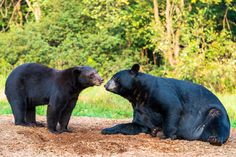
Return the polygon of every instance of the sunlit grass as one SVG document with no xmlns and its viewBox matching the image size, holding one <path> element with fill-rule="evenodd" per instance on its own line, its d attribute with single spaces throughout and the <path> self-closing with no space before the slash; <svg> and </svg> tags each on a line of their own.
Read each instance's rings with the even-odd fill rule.
<svg viewBox="0 0 236 157">
<path fill-rule="evenodd" d="M 224 94 L 225 95 L 220 94 L 217 94 L 218 97 L 221 101 L 225 107 L 228 113 L 231 123 L 232 126 L 235 127 L 236 127 L 236 95 L 230 95 Z"/>
<path fill-rule="evenodd" d="M 12 112 L 10 106 L 7 101 L 1 101 L 0 104 L 0 115 L 7 114 L 12 114 Z"/>
<path fill-rule="evenodd" d="M 79 98 L 77 105 L 73 112 L 73 115 L 78 115 L 95 116 L 99 117 L 116 118 L 127 118 L 132 116 L 132 108 L 128 101 L 117 95 L 108 92 L 102 87 L 93 87 L 83 91 Z"/>
</svg>

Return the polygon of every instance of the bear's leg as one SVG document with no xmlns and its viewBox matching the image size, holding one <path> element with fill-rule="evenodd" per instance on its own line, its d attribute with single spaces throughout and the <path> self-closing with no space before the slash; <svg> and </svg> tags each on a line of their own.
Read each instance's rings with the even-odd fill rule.
<svg viewBox="0 0 236 157">
<path fill-rule="evenodd" d="M 27 123 L 28 123 L 29 126 L 43 127 L 44 125 L 42 123 L 36 122 L 36 107 L 34 106 L 29 106 L 31 107 L 27 107 L 25 118 Z"/>
<path fill-rule="evenodd" d="M 15 121 L 15 125 L 20 125 L 25 126 L 28 124 L 25 121 L 26 106 L 24 102 L 24 101 L 19 100 L 15 100 L 11 102 L 10 103 L 14 117 Z"/>
<path fill-rule="evenodd" d="M 59 121 L 59 119 L 61 115 L 61 113 L 65 107 L 65 101 L 63 96 L 61 95 L 55 95 L 51 97 L 49 103 L 47 110 L 47 126 L 50 132 L 55 133 L 62 133 L 59 131 L 57 131 L 57 124 Z"/>
<path fill-rule="evenodd" d="M 117 134 L 121 133 L 119 134 L 129 135 L 133 135 L 141 133 L 148 133 L 149 129 L 145 127 L 135 123 L 127 123 L 125 124 L 119 124 L 114 126 L 110 128 L 106 128 L 101 131 L 102 134 Z"/>
<path fill-rule="evenodd" d="M 191 134 L 191 138 L 189 139 L 194 140 L 199 139 L 202 135 L 204 131 L 205 129 L 206 131 L 206 128 L 210 127 L 210 125 L 215 118 L 215 116 L 211 116 L 213 115 L 209 114 L 209 110 L 206 115 L 207 116 L 199 117 L 199 119 L 197 117 L 195 118 L 199 120 L 199 121 L 195 128 L 194 127 Z M 205 135 L 209 133 L 207 133 L 205 132 Z M 211 110 L 213 111 L 216 109 Z M 206 135 L 208 136 L 210 135 Z"/>
<path fill-rule="evenodd" d="M 163 133 L 164 131 L 165 138 L 169 138 L 173 140 L 177 138 L 177 134 L 176 136 L 177 130 L 177 126 L 179 121 L 180 115 L 180 110 L 177 109 L 173 109 L 173 111 L 169 111 L 169 113 L 167 113 L 167 114 L 163 119 Z"/>
<path fill-rule="evenodd" d="M 61 116 L 61 112 L 57 107 L 50 105 L 48 105 L 47 112 L 47 123 L 49 131 L 53 133 L 61 133 L 59 132 L 58 132 L 56 128 L 57 126 L 57 124 L 59 120 L 60 114 Z"/>
<path fill-rule="evenodd" d="M 228 117 L 223 115 L 221 111 L 217 109 L 210 109 L 206 118 L 207 119 L 211 119 L 208 124 L 204 124 L 206 125 L 206 127 L 203 132 L 201 138 L 201 140 L 206 141 L 213 145 L 217 145 L 219 146 L 226 142 L 229 137 L 230 131 L 230 127 L 228 119 Z"/>
<path fill-rule="evenodd" d="M 154 137 L 156 137 L 159 131 L 161 131 L 162 125 L 161 126 L 162 121 L 161 116 L 160 114 L 155 112 L 154 110 L 149 107 L 145 106 L 136 106 L 135 111 L 134 109 L 134 113 L 133 122 L 134 122 L 150 129 L 150 135 Z"/>
<path fill-rule="evenodd" d="M 76 104 L 77 100 L 77 99 L 77 98 L 70 101 L 62 112 L 59 120 L 60 128 L 61 130 L 59 131 L 64 132 L 70 132 L 72 131 L 68 130 L 68 125 L 71 115 L 72 112 Z"/>
</svg>

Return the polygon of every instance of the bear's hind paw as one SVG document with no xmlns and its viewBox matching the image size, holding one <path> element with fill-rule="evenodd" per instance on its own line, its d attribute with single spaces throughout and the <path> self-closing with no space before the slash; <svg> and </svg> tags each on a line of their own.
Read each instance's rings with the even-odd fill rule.
<svg viewBox="0 0 236 157">
<path fill-rule="evenodd" d="M 210 136 L 207 141 L 211 144 L 213 145 L 220 146 L 224 143 L 216 136 Z"/>
</svg>

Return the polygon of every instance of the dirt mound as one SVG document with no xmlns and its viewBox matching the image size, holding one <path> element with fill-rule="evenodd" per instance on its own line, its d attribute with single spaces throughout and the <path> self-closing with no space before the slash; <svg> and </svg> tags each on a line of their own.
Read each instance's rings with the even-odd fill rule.
<svg viewBox="0 0 236 157">
<path fill-rule="evenodd" d="M 236 130 L 231 130 L 231 136 L 227 143 L 220 147 L 211 145 L 204 142 L 196 141 L 174 140 L 175 141 L 167 140 L 161 140 L 158 138 L 154 138 L 145 134 L 141 134 L 132 136 L 122 135 L 103 135 L 99 133 L 101 129 L 120 123 L 131 121 L 129 120 L 111 120 L 99 118 L 77 117 L 72 118 L 69 126 L 73 131 L 73 133 L 65 133 L 57 135 L 52 134 L 45 128 L 37 128 L 17 126 L 13 125 L 13 116 L 0 116 L 0 156 L 51 156 L 106 156 L 176 156 L 230 156 L 228 157 L 236 156 Z M 44 117 L 37 117 L 41 122 L 46 123 Z"/>
</svg>

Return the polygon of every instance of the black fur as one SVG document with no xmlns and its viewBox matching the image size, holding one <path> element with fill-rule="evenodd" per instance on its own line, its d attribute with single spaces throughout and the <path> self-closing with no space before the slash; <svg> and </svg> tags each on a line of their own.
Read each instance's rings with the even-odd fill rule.
<svg viewBox="0 0 236 157">
<path fill-rule="evenodd" d="M 124 70 L 117 73 L 109 80 L 105 87 L 109 91 L 115 93 L 129 100 L 132 104 L 134 112 L 133 121 L 129 126 L 134 129 L 130 132 L 126 130 L 128 124 L 124 127 L 120 124 L 112 128 L 107 128 L 102 131 L 103 134 L 125 133 L 126 134 L 134 134 L 143 132 L 150 133 L 154 136 L 157 131 L 163 130 L 165 137 L 173 139 L 199 140 L 211 142 L 211 144 L 220 145 L 226 142 L 230 133 L 230 124 L 227 112 L 222 104 L 215 95 L 203 86 L 189 82 L 168 78 L 162 78 L 138 72 L 139 68 L 136 63 L 130 70 Z M 137 124 L 136 128 L 132 127 Z"/>
<path fill-rule="evenodd" d="M 51 132 L 55 133 L 68 131 L 67 127 L 69 122 L 72 111 L 75 106 L 80 92 L 84 89 L 88 87 L 101 84 L 103 80 L 98 74 L 96 70 L 90 67 L 86 66 L 75 67 L 60 71 L 55 69 L 46 67 L 46 66 L 34 63 L 27 63 L 19 66 L 11 72 L 6 82 L 5 93 L 10 104 L 13 112 L 16 125 L 33 126 L 41 126 L 41 123 L 36 122 L 35 115 L 35 107 L 39 105 L 43 105 L 48 104 L 47 115 L 47 120 L 48 128 Z M 60 125 L 60 131 L 56 131 L 57 123 L 61 124 Z"/>
</svg>

